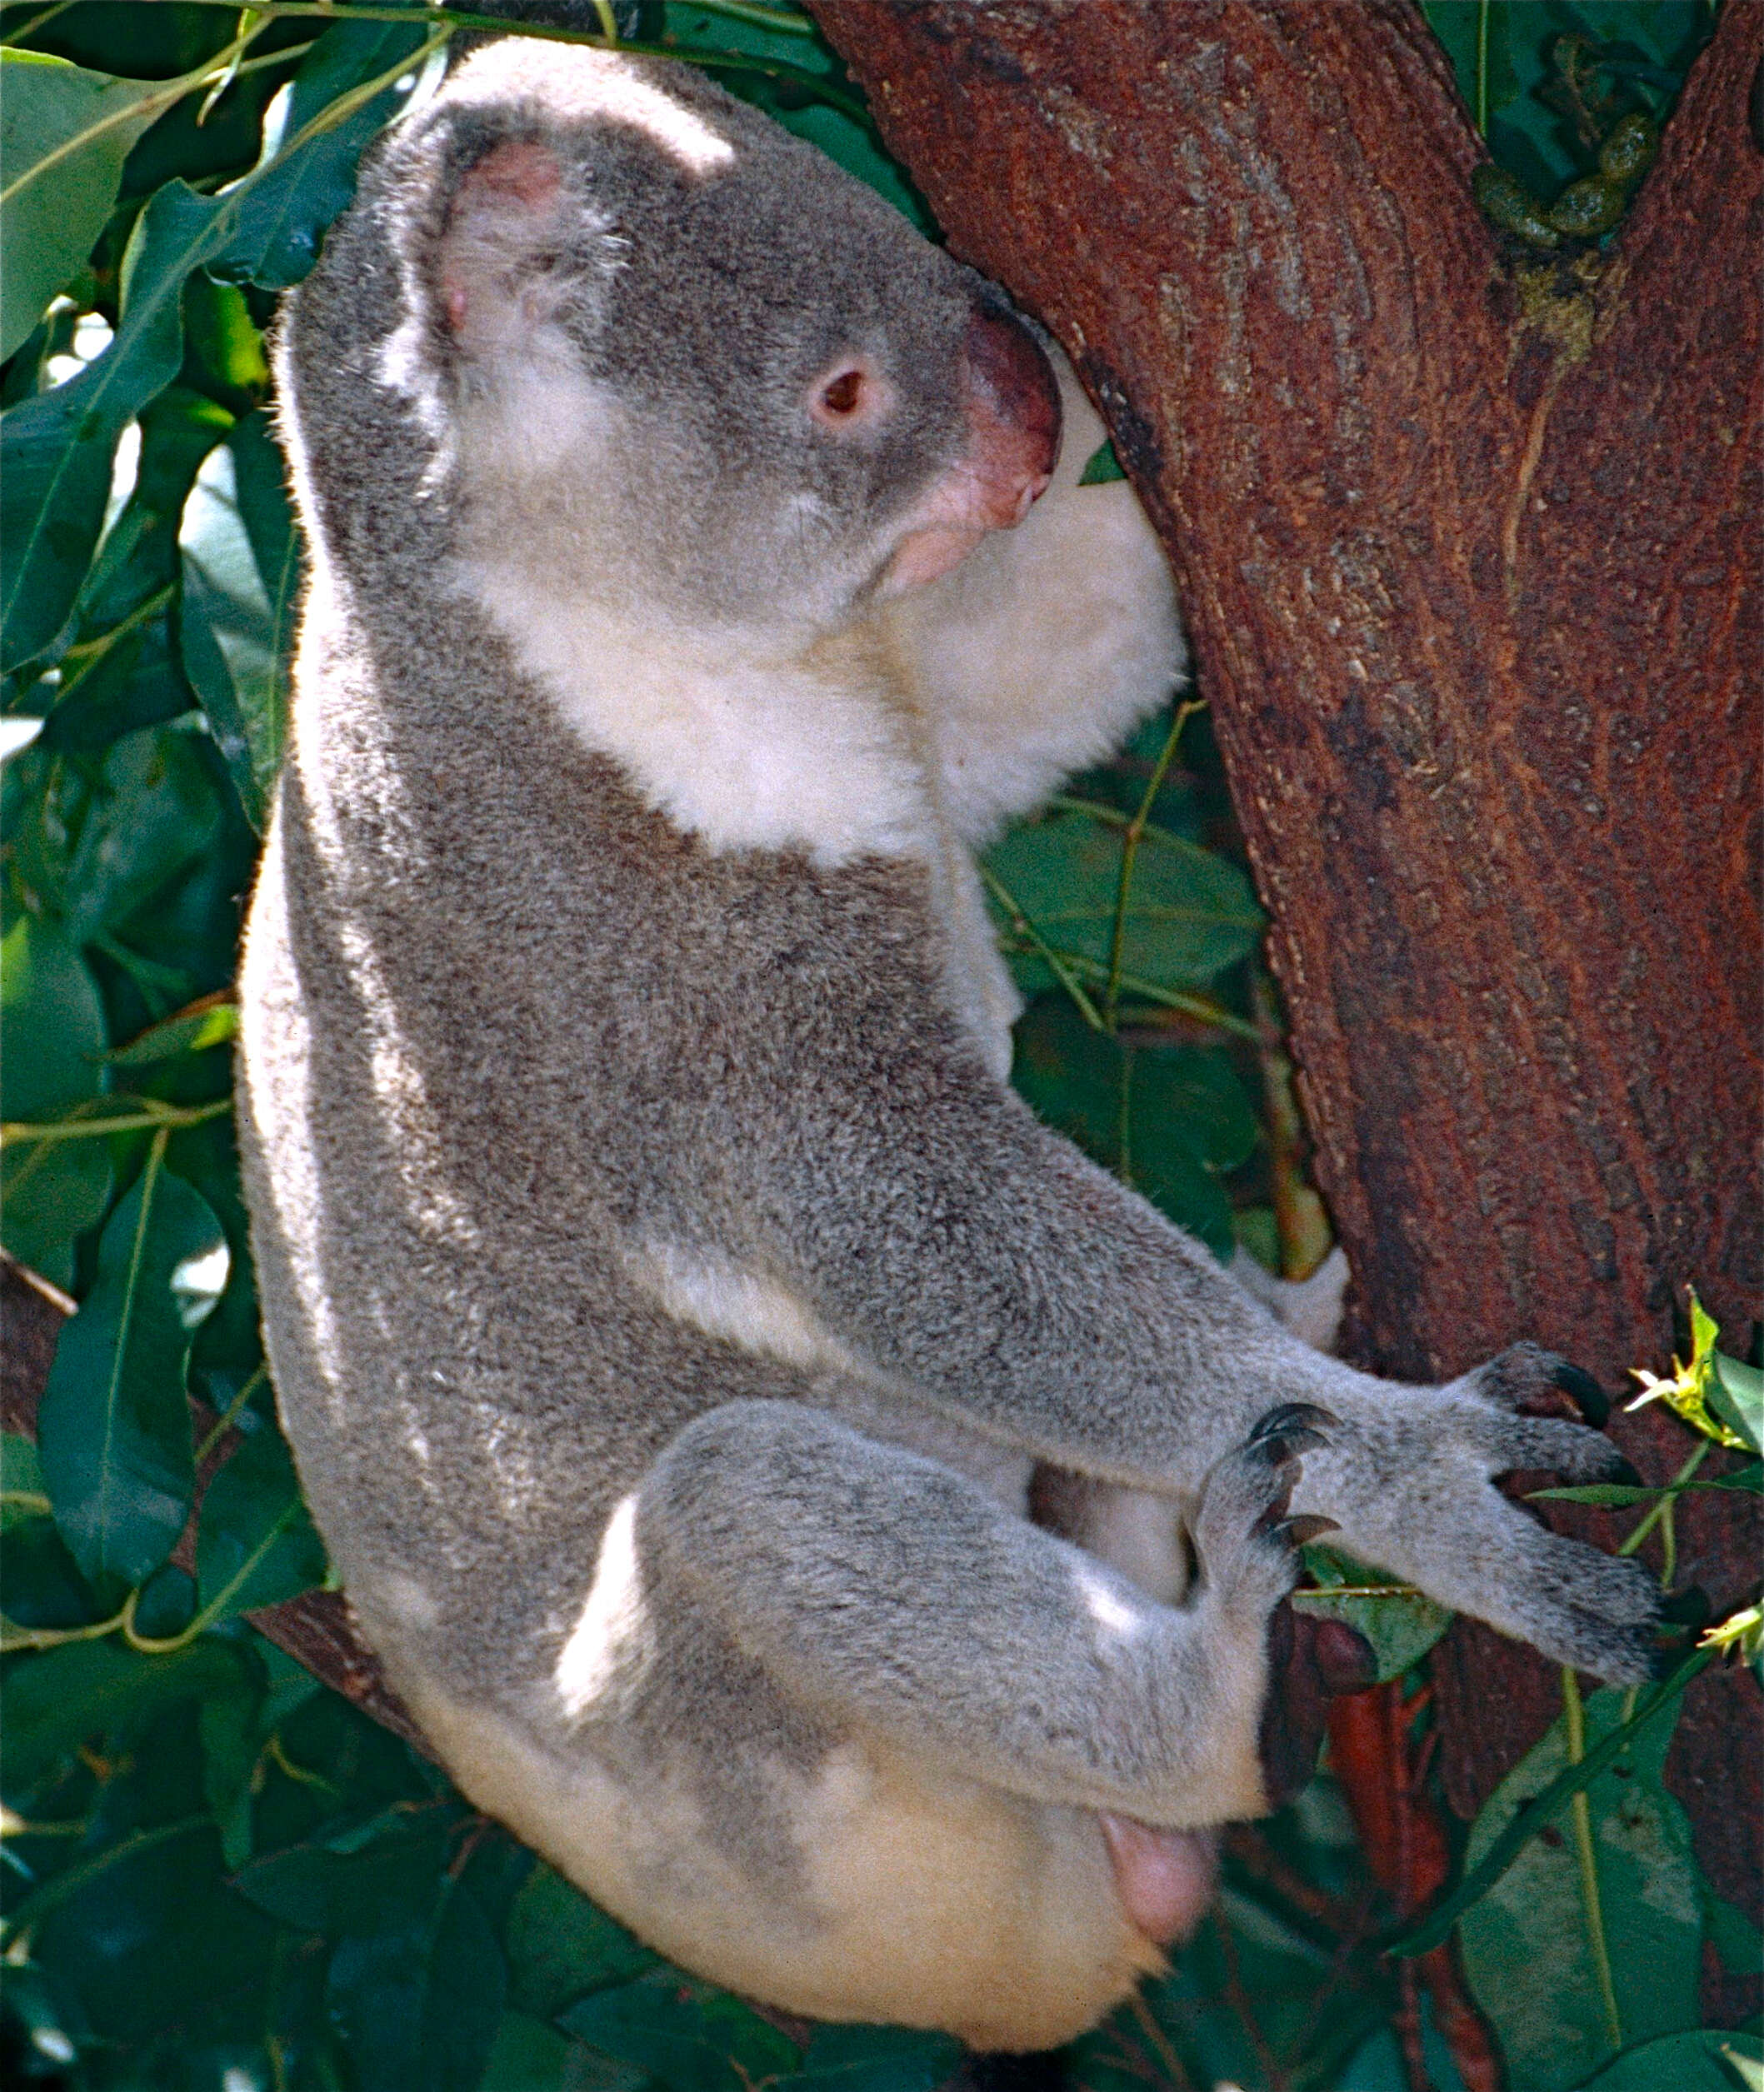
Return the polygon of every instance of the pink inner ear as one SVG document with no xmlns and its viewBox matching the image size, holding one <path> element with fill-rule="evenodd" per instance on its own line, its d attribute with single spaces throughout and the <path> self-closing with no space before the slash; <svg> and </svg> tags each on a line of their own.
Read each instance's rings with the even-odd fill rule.
<svg viewBox="0 0 1764 2092">
<path fill-rule="evenodd" d="M 534 208 L 552 201 L 562 182 L 556 159 L 547 148 L 532 141 L 511 141 L 493 148 L 470 171 L 455 208 L 469 207 L 473 188 L 488 189 L 499 200 L 512 200 Z"/>
<path fill-rule="evenodd" d="M 448 324 L 457 335 L 465 335 L 468 318 L 491 312 L 496 302 L 482 295 L 498 277 L 512 254 L 517 254 L 532 236 L 533 225 L 554 215 L 563 192 L 562 177 L 556 158 L 546 147 L 529 140 L 511 140 L 495 147 L 469 170 L 454 200 L 442 250 L 442 283 Z"/>
</svg>

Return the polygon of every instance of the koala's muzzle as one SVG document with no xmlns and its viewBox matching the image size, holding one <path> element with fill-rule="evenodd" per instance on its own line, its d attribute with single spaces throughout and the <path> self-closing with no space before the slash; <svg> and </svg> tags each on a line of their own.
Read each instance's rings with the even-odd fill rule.
<svg viewBox="0 0 1764 2092">
<path fill-rule="evenodd" d="M 1057 382 L 1046 357 L 1028 329 L 1005 312 L 978 307 L 970 319 L 963 343 L 962 400 L 969 436 L 962 454 L 908 514 L 906 532 L 884 579 L 883 593 L 897 594 L 936 580 L 957 565 L 989 531 L 1015 527 L 1049 483 L 1059 452 L 1062 412 Z"/>
</svg>

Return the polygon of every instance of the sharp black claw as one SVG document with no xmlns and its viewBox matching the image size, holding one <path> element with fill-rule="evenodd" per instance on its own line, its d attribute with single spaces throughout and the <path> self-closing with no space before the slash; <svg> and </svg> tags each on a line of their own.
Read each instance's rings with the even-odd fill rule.
<svg viewBox="0 0 1764 2092">
<path fill-rule="evenodd" d="M 1557 1366 L 1552 1376 L 1553 1384 L 1574 1400 L 1587 1423 L 1595 1428 L 1602 1428 L 1611 1415 L 1611 1400 L 1601 1386 L 1591 1375 L 1569 1363 L 1562 1362 Z"/>
<path fill-rule="evenodd" d="M 1309 1544 L 1328 1533 L 1341 1530 L 1338 1522 L 1322 1514 L 1297 1514 L 1280 1520 L 1270 1529 L 1274 1535 L 1295 1549 Z"/>
<path fill-rule="evenodd" d="M 1316 1405 L 1300 1402 L 1279 1405 L 1265 1413 L 1256 1423 L 1247 1442 L 1253 1446 L 1275 1435 L 1296 1439 L 1298 1432 L 1307 1431 L 1313 1433 L 1310 1442 L 1321 1443 L 1322 1440 L 1315 1435 L 1315 1426 L 1336 1424 L 1340 1420 L 1329 1410 Z"/>
<path fill-rule="evenodd" d="M 1305 1450 L 1327 1442 L 1322 1433 L 1300 1425 L 1248 1443 L 1246 1451 L 1273 1469 L 1291 1461 Z"/>
</svg>

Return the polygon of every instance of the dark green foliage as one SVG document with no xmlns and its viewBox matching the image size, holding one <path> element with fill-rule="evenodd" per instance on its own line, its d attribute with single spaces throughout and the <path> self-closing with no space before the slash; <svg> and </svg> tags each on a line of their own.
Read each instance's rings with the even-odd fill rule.
<svg viewBox="0 0 1764 2092">
<path fill-rule="evenodd" d="M 40 1445 L 0 1439 L 0 1524 L 6 1534 L 3 2059 L 7 2082 L 286 2092 L 935 2092 L 959 2061 L 947 2038 L 886 2029 L 819 2028 L 802 2050 L 738 2000 L 682 1976 L 460 1800 L 434 1769 L 292 1663 L 241 1616 L 318 1583 L 325 1573 L 266 1386 L 230 1117 L 231 985 L 240 911 L 279 756 L 300 551 L 265 413 L 272 292 L 300 279 L 351 192 L 362 145 L 427 84 L 444 25 L 242 17 L 235 7 L 81 3 L 4 60 L 7 267 L 0 327 L 3 880 L 0 881 L 0 1038 L 6 1249 L 76 1298 L 42 1402 Z M 1031 1004 L 1019 1035 L 1018 1081 L 1037 1107 L 1224 1256 L 1241 1237 L 1272 1248 L 1255 955 L 1261 926 L 1203 717 L 1167 716 L 988 861 L 997 918 Z M 1473 1976 L 1511 2051 L 1557 2085 L 1729 2086 L 1756 2041 L 1690 2032 L 1699 1943 L 1742 1965 L 1757 1938 L 1707 1890 L 1657 1773 L 1672 1724 L 1665 1710 L 1584 1789 L 1604 1897 L 1603 1949 L 1592 1948 L 1572 1845 L 1534 1841 L 1466 1925 Z M 1387 1919 L 1327 1777 L 1228 1861 L 1223 1901 L 1174 1971 L 1068 2057 L 1068 2081 L 1100 2091 L 1182 2081 L 1397 2092 L 1397 1976 L 1370 1943 Z M 1652 153 L 1652 123 L 1707 24 L 1702 5 L 1513 6 L 1430 5 L 1475 104 L 1478 57 L 1497 158 L 1540 197 L 1593 177 L 1628 192 Z M 690 55 L 928 225 L 832 54 L 792 8 L 645 2 L 621 22 Z M 1312 1607 L 1361 1624 L 1392 1676 L 1418 1660 L 1444 1616 L 1412 1595 L 1365 1595 L 1362 1572 L 1318 1551 Z M 1736 1440 L 1757 1447 L 1762 1381 L 1703 1346 L 1693 1395 Z M 1568 1751 L 1565 1730 L 1516 1773 L 1475 1833 L 1477 1852 Z M 1598 1952 L 1621 1989 L 1627 2054 L 1609 2061 Z M 1568 1494 L 1669 1519 L 1672 1498 L 1612 1487 Z M 1621 1711 L 1602 1694 L 1585 1710 L 1591 1749 Z M 221 1455 L 177 1561 L 199 1468 Z M 1442 2092 L 1458 2080 L 1431 2030 L 1428 2064 Z M 17 37 L 42 10 L 6 5 L 0 27 Z"/>
</svg>

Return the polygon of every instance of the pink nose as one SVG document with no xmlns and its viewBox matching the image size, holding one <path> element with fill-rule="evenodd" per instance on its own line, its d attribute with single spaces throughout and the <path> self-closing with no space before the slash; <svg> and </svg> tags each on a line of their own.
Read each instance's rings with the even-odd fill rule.
<svg viewBox="0 0 1764 2092">
<path fill-rule="evenodd" d="M 972 437 L 963 462 L 977 483 L 980 518 L 989 527 L 1012 527 L 1047 485 L 1058 453 L 1062 414 L 1057 384 L 1047 360 L 1027 329 L 1007 315 L 977 310 L 967 329 L 965 352 L 968 383 L 967 412 Z"/>
</svg>

